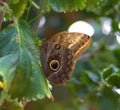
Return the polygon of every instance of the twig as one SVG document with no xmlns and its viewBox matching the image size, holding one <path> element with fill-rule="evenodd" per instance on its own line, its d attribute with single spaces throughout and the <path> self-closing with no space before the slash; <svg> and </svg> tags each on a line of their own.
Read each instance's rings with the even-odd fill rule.
<svg viewBox="0 0 120 110">
<path fill-rule="evenodd" d="M 0 10 L 0 31 L 2 27 L 2 25 L 4 14 L 2 10 Z M 0 7 L 4 6 L 4 3 L 8 1 L 9 0 L 3 0 L 1 1 L 0 2 Z"/>
<path fill-rule="evenodd" d="M 38 11 L 39 15 L 37 17 L 37 21 L 35 23 L 35 27 L 34 28 L 36 34 L 38 32 L 39 24 L 40 19 L 42 15 L 42 9 L 43 9 L 46 2 L 46 0 L 41 0 L 40 7 Z"/>
</svg>

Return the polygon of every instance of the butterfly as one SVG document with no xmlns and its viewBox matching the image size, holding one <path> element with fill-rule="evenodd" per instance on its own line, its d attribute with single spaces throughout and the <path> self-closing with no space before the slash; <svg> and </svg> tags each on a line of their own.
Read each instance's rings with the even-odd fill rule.
<svg viewBox="0 0 120 110">
<path fill-rule="evenodd" d="M 40 52 L 41 65 L 45 74 L 47 78 L 52 84 L 59 85 L 66 85 L 66 81 L 67 83 L 70 79 L 74 69 L 76 63 L 81 54 L 88 49 L 92 41 L 91 37 L 90 37 L 87 35 L 82 33 L 70 32 L 61 32 L 57 34 L 56 34 L 49 38 L 43 39 L 41 45 L 40 49 L 41 53 Z"/>
</svg>

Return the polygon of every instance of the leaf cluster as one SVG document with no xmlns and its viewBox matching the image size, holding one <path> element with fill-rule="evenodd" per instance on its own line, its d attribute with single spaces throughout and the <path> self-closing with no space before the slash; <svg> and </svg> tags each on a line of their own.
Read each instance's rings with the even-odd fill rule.
<svg viewBox="0 0 120 110">
<path fill-rule="evenodd" d="M 57 102 L 51 105 L 51 103 L 46 104 L 46 100 L 44 105 L 42 103 L 44 109 L 53 109 L 58 107 L 60 110 L 67 109 L 94 110 L 92 109 L 99 110 L 116 110 L 120 108 L 119 103 L 119 93 L 118 91 L 120 87 L 120 47 L 114 39 L 114 32 L 119 31 L 120 11 L 120 0 L 58 0 L 0 0 L 0 25 L 1 29 L 0 36 L 0 105 L 1 105 L 0 109 L 4 109 L 6 107 L 11 110 L 23 110 L 24 106 L 23 102 L 26 101 L 27 102 L 33 100 L 42 99 L 46 96 L 53 99 L 51 92 L 51 85 L 47 80 L 42 70 L 40 61 L 39 57 L 40 55 L 40 51 L 39 47 L 41 40 L 37 38 L 37 33 L 42 32 L 41 36 L 46 35 L 42 33 L 48 32 L 49 36 L 53 25 L 54 25 L 57 30 L 65 29 L 66 25 L 69 25 L 64 23 L 70 21 L 70 20 L 63 21 L 60 17 L 60 15 L 67 16 L 68 13 L 80 13 L 76 15 L 84 19 L 92 19 L 92 21 L 97 22 L 99 18 L 104 17 L 110 18 L 112 22 L 111 26 L 113 31 L 108 35 L 99 34 L 101 31 L 96 34 L 93 38 L 93 43 L 91 47 L 88 51 L 90 53 L 89 57 L 83 60 L 78 61 L 73 74 L 72 78 L 68 84 L 67 87 L 70 95 L 67 94 L 65 90 L 55 90 L 62 93 L 63 97 L 65 96 L 68 100 Z M 47 26 L 39 29 L 39 22 L 42 16 L 46 16 Z M 49 21 L 55 20 L 55 16 L 53 13 L 57 14 L 58 19 L 54 23 Z M 110 38 L 113 42 L 108 43 Z M 101 39 L 103 35 L 106 39 Z M 111 106 L 105 106 L 109 104 Z M 110 34 L 112 37 L 111 39 Z"/>
</svg>

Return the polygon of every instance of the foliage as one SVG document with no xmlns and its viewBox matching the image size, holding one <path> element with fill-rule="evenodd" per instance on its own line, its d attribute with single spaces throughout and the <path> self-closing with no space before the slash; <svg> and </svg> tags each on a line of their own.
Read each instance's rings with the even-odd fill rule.
<svg viewBox="0 0 120 110">
<path fill-rule="evenodd" d="M 102 31 L 99 28 L 98 30 L 93 37 L 93 41 L 92 45 L 86 54 L 88 54 L 87 58 L 79 60 L 76 65 L 73 75 L 71 79 L 68 83 L 66 87 L 53 87 L 52 91 L 55 98 L 55 102 L 48 101 L 47 99 L 41 100 L 38 104 L 41 108 L 46 110 L 49 109 L 68 110 L 66 109 L 77 110 L 119 110 L 120 106 L 119 102 L 120 98 L 118 91 L 120 88 L 120 46 L 116 40 L 114 34 L 115 32 L 119 31 L 120 11 L 120 0 L 57 0 L 2 0 L 0 3 L 0 27 L 2 27 L 0 34 L 0 106 L 1 104 L 0 110 L 5 110 L 6 108 L 12 110 L 20 110 L 27 109 L 31 110 L 33 109 L 40 110 L 37 107 L 37 103 L 34 107 L 33 103 L 28 103 L 30 101 L 41 99 L 47 96 L 49 98 L 53 100 L 53 97 L 51 93 L 51 86 L 47 80 L 42 70 L 39 57 L 40 55 L 39 47 L 41 40 L 37 36 L 41 37 L 48 35 L 50 36 L 54 26 L 55 32 L 66 30 L 67 26 L 73 21 L 69 19 L 68 14 L 69 13 L 73 12 L 73 16 L 75 15 L 82 19 L 94 21 L 95 27 L 96 29 L 101 27 L 100 20 L 101 22 L 101 17 L 109 18 L 111 21 L 111 25 L 112 31 L 108 34 L 102 34 Z M 39 21 L 43 15 L 47 18 L 46 21 L 47 21 L 46 25 L 39 29 Z M 24 109 L 25 105 L 24 102 L 29 104 Z M 55 20 L 59 22 L 51 22 Z"/>
<path fill-rule="evenodd" d="M 3 95 L 1 97 L 1 104 L 6 95 L 7 97 L 9 96 L 13 99 L 17 98 L 17 100 L 21 100 L 25 98 L 27 100 L 36 99 L 36 98 L 40 99 L 44 97 L 46 94 L 49 98 L 51 94 L 49 89 L 48 88 L 48 84 L 45 79 L 44 75 L 42 75 L 42 71 L 40 67 L 38 48 L 36 46 L 36 38 L 34 34 L 32 32 L 27 25 L 20 23 L 16 28 L 11 26 L 11 27 L 6 28 L 0 35 L 0 41 L 2 42 L 0 45 L 1 49 L 0 54 L 1 58 L 0 59 L 0 74 L 2 78 L 5 85 L 5 89 L 4 87 L 1 93 L 2 94 L 3 92 Z"/>
</svg>

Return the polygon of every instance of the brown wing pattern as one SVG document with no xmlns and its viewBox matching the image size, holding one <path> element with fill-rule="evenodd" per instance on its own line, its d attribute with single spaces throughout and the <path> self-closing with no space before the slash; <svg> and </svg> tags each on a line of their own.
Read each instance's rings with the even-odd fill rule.
<svg viewBox="0 0 120 110">
<path fill-rule="evenodd" d="M 81 33 L 76 33 L 62 32 L 55 35 L 50 38 L 43 40 L 41 46 L 41 53 L 40 55 L 42 67 L 46 76 L 48 79 L 52 84 L 61 85 L 65 85 L 68 80 L 69 80 L 71 76 L 75 65 L 77 60 L 82 53 L 90 46 L 91 42 L 92 41 L 90 37 L 86 35 Z M 60 66 L 58 70 L 55 71 L 51 70 L 51 65 L 50 67 L 51 61 L 57 61 L 59 65 Z"/>
<path fill-rule="evenodd" d="M 64 46 L 67 48 L 68 48 L 73 51 L 75 55 L 74 58 L 78 59 L 78 58 L 83 52 L 87 50 L 87 49 L 90 45 L 92 41 L 91 37 L 90 37 L 87 35 L 82 33 L 78 33 L 70 32 L 71 33 L 67 32 L 63 32 L 59 33 L 53 36 L 49 39 L 49 41 L 54 42 L 55 42 Z"/>
</svg>

